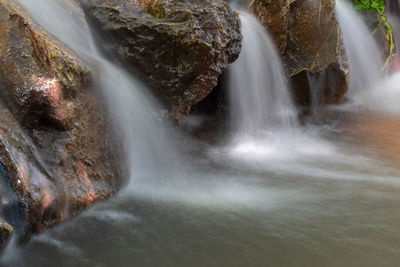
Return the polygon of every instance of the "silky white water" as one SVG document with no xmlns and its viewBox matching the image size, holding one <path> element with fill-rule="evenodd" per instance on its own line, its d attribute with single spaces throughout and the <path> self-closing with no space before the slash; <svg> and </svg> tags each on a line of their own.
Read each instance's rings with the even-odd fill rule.
<svg viewBox="0 0 400 267">
<path fill-rule="evenodd" d="M 297 114 L 294 107 L 278 53 L 274 43 L 268 33 L 254 16 L 244 11 L 240 11 L 239 16 L 241 22 L 242 42 L 242 51 L 236 62 L 229 66 L 228 73 L 228 85 L 230 104 L 231 141 L 222 153 L 235 160 L 242 160 L 246 161 L 256 158 L 264 159 L 286 157 L 297 143 L 304 141 L 298 130 Z"/>
<path fill-rule="evenodd" d="M 10 247 L 0 261 L 0 265 L 17 267 L 22 266 L 169 266 L 173 267 L 234 266 L 397 266 L 400 261 L 400 197 L 400 171 L 397 151 L 392 152 L 385 150 L 392 144 L 385 139 L 400 140 L 399 131 L 386 131 L 384 135 L 370 136 L 370 132 L 363 132 L 356 114 L 337 117 L 324 124 L 303 129 L 296 139 L 293 134 L 284 134 L 293 129 L 286 112 L 276 116 L 265 124 L 254 128 L 266 134 L 255 142 L 233 147 L 240 150 L 228 156 L 222 147 L 212 147 L 199 141 L 193 143 L 171 135 L 155 114 L 156 105 L 138 82 L 99 54 L 89 41 L 81 20 L 75 18 L 54 0 L 20 0 L 37 22 L 65 43 L 99 73 L 98 87 L 107 101 L 116 128 L 122 136 L 133 175 L 131 185 L 114 198 L 97 205 L 65 223 L 36 236 L 26 246 Z M 175 160 L 175 149 L 178 144 L 186 147 L 184 155 L 185 161 Z M 394 87 L 397 78 L 390 82 L 385 88 Z M 369 123 L 369 114 L 359 120 Z M 186 165 L 190 172 L 182 170 Z"/>
<path fill-rule="evenodd" d="M 75 1 L 51 0 L 18 0 L 29 12 L 32 18 L 47 31 L 70 48 L 89 65 L 93 73 L 97 73 L 93 87 L 98 90 L 99 97 L 105 99 L 115 133 L 122 141 L 128 167 L 132 182 L 136 181 L 131 177 L 138 177 L 142 178 L 160 171 L 165 172 L 177 162 L 177 157 L 168 136 L 166 128 L 156 112 L 159 108 L 156 102 L 150 95 L 146 94 L 147 88 L 124 70 L 118 67 L 105 58 L 97 49 L 81 9 Z"/>
<path fill-rule="evenodd" d="M 228 0 L 228 3 L 232 8 L 237 9 L 242 8 L 240 7 L 245 8 L 251 3 L 251 0 Z"/>
<path fill-rule="evenodd" d="M 344 41 L 346 53 L 350 64 L 350 85 L 348 97 L 353 101 L 344 107 L 347 109 L 354 110 L 358 109 L 365 110 L 393 115 L 396 115 L 400 113 L 398 102 L 400 95 L 400 73 L 388 73 L 387 68 L 383 70 L 384 62 L 381 56 L 382 49 L 378 47 L 376 42 L 370 30 L 355 9 L 352 4 L 342 0 L 336 0 L 336 13 L 340 26 Z M 399 26 L 396 24 L 391 24 L 394 28 L 394 35 L 398 30 Z M 390 23 L 398 21 L 394 18 Z M 367 12 L 364 9 L 359 12 Z"/>
<path fill-rule="evenodd" d="M 348 58 L 350 70 L 350 83 L 348 97 L 355 101 L 359 101 L 358 97 L 362 97 L 365 92 L 375 87 L 378 83 L 384 63 L 380 55 L 381 50 L 377 45 L 370 30 L 362 19 L 360 14 L 351 4 L 344 0 L 336 0 L 335 10 L 344 42 L 346 54 Z M 360 11 L 364 13 L 368 11 Z"/>
<path fill-rule="evenodd" d="M 295 113 L 283 71 L 281 62 L 274 44 L 266 31 L 254 16 L 243 11 L 239 15 L 241 23 L 241 31 L 243 36 L 242 45 L 242 50 L 237 61 L 232 64 L 229 68 L 229 86 L 231 117 L 231 121 L 236 137 L 234 138 L 264 139 L 278 131 L 290 131 L 296 124 Z"/>
</svg>

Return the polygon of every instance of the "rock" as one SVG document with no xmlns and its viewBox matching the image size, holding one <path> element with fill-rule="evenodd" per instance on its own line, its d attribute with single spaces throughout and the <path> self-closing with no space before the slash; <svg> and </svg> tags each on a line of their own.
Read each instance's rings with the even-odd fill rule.
<svg viewBox="0 0 400 267">
<path fill-rule="evenodd" d="M 77 213 L 94 202 L 110 197 L 118 188 L 121 183 L 117 161 L 106 120 L 100 104 L 91 88 L 90 73 L 84 63 L 70 50 L 37 25 L 13 0 L 0 0 L 0 84 L 1 88 L 0 115 L 0 160 L 7 170 L 12 187 L 17 193 L 22 212 L 22 216 L 26 226 L 22 235 L 26 237 L 33 233 L 37 233 Z"/>
<path fill-rule="evenodd" d="M 396 18 L 400 17 L 400 5 L 399 1 L 395 0 L 387 0 L 386 3 L 387 11 L 392 15 L 398 17 Z"/>
<path fill-rule="evenodd" d="M 0 251 L 2 251 L 7 245 L 11 239 L 12 235 L 14 231 L 12 226 L 11 226 L 7 223 L 1 219 L 0 220 Z"/>
<path fill-rule="evenodd" d="M 253 1 L 250 7 L 252 11 L 256 14 L 258 18 L 265 28 L 267 28 L 269 33 L 273 38 L 278 47 L 280 52 L 283 53 L 285 52 L 287 45 L 288 33 L 289 29 L 290 9 L 290 0 L 282 0 L 278 1 L 270 0 L 257 0 Z"/>
<path fill-rule="evenodd" d="M 222 0 L 213 1 L 209 0 L 200 1 L 196 0 L 147 0 L 143 1 L 115 0 L 81 0 L 86 14 L 90 22 L 97 29 L 104 41 L 103 46 L 104 50 L 110 51 L 125 63 L 129 63 L 133 71 L 141 73 L 148 85 L 167 108 L 169 112 L 178 122 L 182 122 L 190 110 L 191 106 L 205 98 L 217 84 L 218 77 L 226 67 L 238 57 L 241 47 L 241 37 L 238 16 L 227 5 L 226 1 Z"/>
<path fill-rule="evenodd" d="M 272 35 L 280 49 L 284 65 L 293 87 L 295 100 L 298 104 L 308 106 L 313 102 L 319 102 L 312 104 L 329 103 L 338 103 L 348 88 L 348 67 L 338 23 L 335 17 L 334 0 L 322 0 L 315 4 L 305 0 L 253 0 L 250 8 Z M 318 83 L 318 86 L 311 86 L 311 83 Z M 318 92 L 312 92 L 313 88 L 317 88 Z"/>
<path fill-rule="evenodd" d="M 396 73 L 400 72 L 400 56 L 398 55 L 394 55 L 396 56 L 393 56 L 389 64 L 388 69 L 389 73 Z"/>
</svg>

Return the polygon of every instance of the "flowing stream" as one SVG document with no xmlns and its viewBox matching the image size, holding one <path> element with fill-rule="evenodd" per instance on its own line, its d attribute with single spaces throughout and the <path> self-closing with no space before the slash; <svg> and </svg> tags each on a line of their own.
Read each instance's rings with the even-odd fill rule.
<svg viewBox="0 0 400 267">
<path fill-rule="evenodd" d="M 292 103 L 280 60 L 274 44 L 263 27 L 253 15 L 245 12 L 240 12 L 241 29 L 243 37 L 241 53 L 237 61 L 232 64 L 229 68 L 229 90 L 230 94 L 231 118 L 233 126 L 233 131 L 241 138 L 248 138 L 255 139 L 266 138 L 268 133 L 285 131 L 289 131 L 296 126 L 296 122 L 294 108 Z"/>
<path fill-rule="evenodd" d="M 156 112 L 158 104 L 150 95 L 146 95 L 146 89 L 140 82 L 125 71 L 106 59 L 97 48 L 81 9 L 75 1 L 51 0 L 17 0 L 20 4 L 26 8 L 33 19 L 46 30 L 59 40 L 65 44 L 84 60 L 97 75 L 94 87 L 99 89 L 100 97 L 105 99 L 113 123 L 116 128 L 116 132 L 123 141 L 127 162 L 131 176 L 143 177 L 155 166 L 164 171 L 171 167 L 171 163 L 164 160 L 167 158 L 171 159 L 175 157 L 171 142 L 168 139 L 168 134 Z"/>
<path fill-rule="evenodd" d="M 298 129 L 297 115 L 291 98 L 281 62 L 277 50 L 268 33 L 253 15 L 241 10 L 239 16 L 241 23 L 241 29 L 243 37 L 241 55 L 228 69 L 229 80 L 228 87 L 230 98 L 230 116 L 232 139 L 227 148 L 229 157 L 242 159 L 255 158 L 261 155 L 270 155 L 286 153 L 290 153 L 291 147 L 297 145 L 299 140 Z M 287 140 L 297 140 L 292 142 Z"/>
<path fill-rule="evenodd" d="M 366 25 L 359 13 L 347 2 L 343 0 L 336 0 L 336 12 L 343 36 L 347 56 L 348 56 L 350 68 L 350 84 L 348 96 L 351 98 L 352 102 L 348 108 L 353 109 L 360 108 L 366 110 L 371 110 L 377 112 L 382 112 L 396 115 L 400 113 L 400 108 L 397 103 L 400 96 L 399 85 L 400 78 L 399 74 L 389 75 L 381 69 L 384 64 L 381 54 L 384 50 L 380 49 L 371 33 L 371 31 Z M 393 25 L 396 30 L 398 25 Z M 392 22 L 397 22 L 394 18 Z"/>
<path fill-rule="evenodd" d="M 344 0 L 336 0 L 335 8 L 338 20 L 344 41 L 346 53 L 348 57 L 350 70 L 350 76 L 349 97 L 356 101 L 366 93 L 370 89 L 375 87 L 379 78 L 383 64 L 383 60 L 380 56 L 381 51 L 373 37 L 370 30 L 363 21 L 359 13 L 355 10 L 351 4 Z"/>
<path fill-rule="evenodd" d="M 328 123 L 300 128 L 295 126 L 297 134 L 286 134 L 292 129 L 287 110 L 290 106 L 285 86 L 279 79 L 260 94 L 267 94 L 279 89 L 279 94 L 284 94 L 284 111 L 270 114 L 273 118 L 261 119 L 255 131 L 275 130 L 279 140 L 266 138 L 268 146 L 254 145 L 256 149 L 240 154 L 199 141 L 183 138 L 158 119 L 156 103 L 139 81 L 104 58 L 96 48 L 82 14 L 69 11 L 74 1 L 50 0 L 18 0 L 38 23 L 66 44 L 100 74 L 97 86 L 106 100 L 112 117 L 124 141 L 132 182 L 114 198 L 93 207 L 65 223 L 36 236 L 25 246 L 10 245 L 1 259 L 0 264 L 7 266 L 214 266 L 397 266 L 400 261 L 400 165 L 399 150 L 400 130 L 397 123 L 400 113 L 382 110 L 365 114 L 346 111 L 340 114 L 334 113 Z M 257 41 L 269 43 L 264 34 L 258 32 L 250 16 L 241 14 L 245 38 L 255 37 Z M 398 77 L 394 76 L 375 86 L 390 91 L 399 91 Z M 275 65 L 274 71 L 280 75 L 280 67 Z M 255 64 L 259 67 L 265 67 L 265 63 Z"/>
</svg>

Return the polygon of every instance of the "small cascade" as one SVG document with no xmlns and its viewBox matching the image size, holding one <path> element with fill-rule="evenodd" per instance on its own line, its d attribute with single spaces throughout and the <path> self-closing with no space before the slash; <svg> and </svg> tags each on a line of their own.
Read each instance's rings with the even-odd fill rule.
<svg viewBox="0 0 400 267">
<path fill-rule="evenodd" d="M 78 56 L 84 60 L 97 75 L 93 86 L 100 90 L 100 97 L 104 98 L 115 133 L 121 138 L 130 175 L 143 178 L 154 175 L 159 171 L 165 174 L 166 168 L 173 168 L 171 162 L 177 162 L 172 144 L 168 136 L 168 130 L 162 123 L 156 112 L 158 103 L 150 96 L 146 94 L 146 88 L 137 80 L 125 71 L 118 67 L 103 56 L 96 47 L 83 13 L 79 6 L 74 1 L 56 0 L 17 0 L 27 10 L 32 18 L 42 27 L 74 51 Z"/>
<path fill-rule="evenodd" d="M 380 50 L 375 41 L 370 30 L 368 28 L 357 12 L 354 7 L 342 0 L 337 0 L 335 7 L 337 17 L 343 36 L 346 53 L 349 61 L 350 69 L 350 83 L 348 96 L 352 99 L 357 101 L 358 98 L 375 85 L 380 74 L 384 64 L 380 54 Z"/>
<path fill-rule="evenodd" d="M 324 70 L 319 73 L 319 75 L 312 75 L 309 73 L 306 74 L 310 89 L 311 103 L 311 110 L 314 115 L 317 111 L 318 113 L 318 108 L 320 108 L 323 97 L 324 87 L 327 81 L 325 80 L 327 79 L 326 70 Z"/>
<path fill-rule="evenodd" d="M 229 0 L 228 2 L 230 6 L 234 9 L 238 9 L 242 7 L 245 8 L 251 3 L 251 0 Z"/>
<path fill-rule="evenodd" d="M 237 61 L 229 67 L 229 84 L 231 108 L 231 118 L 235 135 L 240 139 L 243 137 L 251 139 L 263 139 L 267 135 L 271 135 L 275 131 L 288 131 L 296 125 L 296 122 L 294 109 L 285 79 L 281 62 L 275 47 L 271 39 L 263 27 L 254 16 L 245 12 L 240 12 L 241 27 L 243 36 L 242 47 L 242 51 Z"/>
</svg>

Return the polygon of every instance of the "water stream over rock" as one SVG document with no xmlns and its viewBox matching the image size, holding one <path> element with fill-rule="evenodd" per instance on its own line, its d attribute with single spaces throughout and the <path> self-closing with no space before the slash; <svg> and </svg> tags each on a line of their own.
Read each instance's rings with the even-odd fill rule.
<svg viewBox="0 0 400 267">
<path fill-rule="evenodd" d="M 294 107 L 286 81 L 279 56 L 274 44 L 266 31 L 254 16 L 245 12 L 241 12 L 240 16 L 243 39 L 242 44 L 242 51 L 237 61 L 230 66 L 229 71 L 229 83 L 231 114 L 231 119 L 234 131 L 239 138 L 251 138 L 258 139 L 265 138 L 275 131 L 282 131 L 287 132 L 296 127 L 296 116 Z"/>
<path fill-rule="evenodd" d="M 98 96 L 104 99 L 108 108 L 111 122 L 117 135 L 122 141 L 127 160 L 128 172 L 131 178 L 134 176 L 143 177 L 147 170 L 154 170 L 153 165 L 164 171 L 172 166 L 168 159 L 175 159 L 174 151 L 168 137 L 168 133 L 162 125 L 161 120 L 156 112 L 158 103 L 150 95 L 146 94 L 146 88 L 135 78 L 103 56 L 98 50 L 81 9 L 75 1 L 69 2 L 58 0 L 41 0 L 37 1 L 27 0 L 18 0 L 29 12 L 33 19 L 54 36 L 60 40 L 87 62 L 95 74 L 95 87 L 101 90 Z M 42 8 L 35 8 L 40 4 Z M 66 21 L 71 22 L 66 25 Z"/>
<path fill-rule="evenodd" d="M 18 0 L 40 25 L 71 48 L 93 71 L 95 86 L 108 108 L 111 123 L 124 148 L 130 183 L 114 198 L 96 205 L 69 221 L 32 238 L 28 244 L 21 246 L 12 243 L 1 258 L 0 264 L 6 266 L 169 266 L 173 267 L 202 266 L 397 266 L 400 261 L 400 211 L 400 167 L 399 148 L 400 132 L 398 125 L 400 111 L 393 108 L 390 113 L 378 111 L 388 101 L 380 98 L 373 110 L 365 114 L 356 110 L 334 110 L 322 124 L 300 127 L 294 118 L 295 113 L 282 73 L 280 62 L 267 35 L 251 15 L 242 12 L 243 51 L 238 61 L 230 69 L 234 125 L 226 135 L 238 137 L 239 142 L 230 145 L 226 154 L 226 144 L 213 146 L 201 141 L 186 138 L 166 125 L 159 119 L 157 103 L 140 82 L 100 53 L 81 12 L 74 1 L 52 0 Z M 399 92 L 399 76 L 393 75 L 390 79 L 370 81 L 368 74 L 359 70 L 352 79 L 356 94 L 364 94 L 363 87 L 377 90 L 381 87 L 390 92 Z M 351 66 L 358 69 L 359 59 L 350 55 Z M 346 12 L 339 7 L 338 13 Z"/>
<path fill-rule="evenodd" d="M 370 30 L 357 12 L 350 4 L 343 0 L 337 0 L 335 8 L 337 16 L 343 36 L 346 52 L 350 66 L 350 83 L 348 96 L 356 101 L 357 101 L 357 97 L 361 97 L 365 93 L 376 85 L 380 77 L 383 61 L 380 55 L 380 50 L 373 37 Z"/>
</svg>

